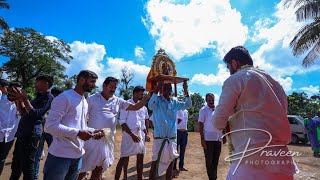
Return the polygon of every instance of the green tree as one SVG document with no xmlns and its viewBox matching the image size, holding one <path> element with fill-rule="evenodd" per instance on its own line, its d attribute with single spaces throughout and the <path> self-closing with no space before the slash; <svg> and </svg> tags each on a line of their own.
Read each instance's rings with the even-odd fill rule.
<svg viewBox="0 0 320 180">
<path fill-rule="evenodd" d="M 288 96 L 288 114 L 293 115 L 299 115 L 303 116 L 307 113 L 305 112 L 311 112 L 312 114 L 316 114 L 319 110 L 320 112 L 320 97 L 318 93 L 318 95 L 314 95 L 309 98 L 306 93 L 302 92 L 302 93 L 293 92 L 292 94 Z"/>
<path fill-rule="evenodd" d="M 191 94 L 192 104 L 192 108 L 190 109 L 188 109 L 189 115 L 188 128 L 189 130 L 193 130 L 194 128 L 194 123 L 197 122 L 198 117 L 200 109 L 205 105 L 205 101 L 199 93 L 193 93 L 195 94 Z"/>
<path fill-rule="evenodd" d="M 127 100 L 133 97 L 132 90 L 133 92 L 134 86 L 129 86 L 129 84 L 132 80 L 134 76 L 133 72 L 129 69 L 127 67 L 123 67 L 125 68 L 121 69 L 120 86 L 121 86 L 119 90 L 119 94 L 121 97 L 122 95 L 124 100 Z"/>
<path fill-rule="evenodd" d="M 0 16 L 0 28 L 4 29 L 5 30 L 9 30 L 9 27 L 5 20 L 4 21 L 3 17 Z M 7 4 L 6 0 L 0 0 L 0 8 L 4 8 L 9 9 L 10 7 L 8 3 Z"/>
<path fill-rule="evenodd" d="M 70 48 L 70 47 L 67 43 L 62 40 L 56 39 L 51 40 L 43 35 L 30 28 L 17 28 L 13 31 L 5 31 L 0 38 L 0 55 L 2 55 L 9 58 L 9 61 L 3 64 L 2 68 L 8 75 L 9 79 L 15 81 L 20 82 L 27 91 L 28 93 L 32 93 L 34 80 L 37 76 L 42 75 L 49 75 L 54 77 L 55 82 L 62 81 L 65 77 L 64 73 L 65 68 L 61 62 L 70 63 L 72 58 Z"/>
<path fill-rule="evenodd" d="M 320 33 L 320 0 L 287 0 L 286 4 L 292 5 L 297 8 L 295 14 L 298 22 L 306 21 L 310 22 L 301 28 L 297 33 L 289 45 L 292 47 L 293 55 L 298 56 L 307 53 L 303 60 L 302 65 L 307 67 L 315 63 L 315 61 L 319 59 L 320 45 L 320 41 L 319 37 Z"/>
</svg>

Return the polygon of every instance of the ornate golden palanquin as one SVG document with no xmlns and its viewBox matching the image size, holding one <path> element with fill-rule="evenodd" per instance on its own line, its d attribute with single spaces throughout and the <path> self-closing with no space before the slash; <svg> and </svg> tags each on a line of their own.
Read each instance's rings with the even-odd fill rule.
<svg viewBox="0 0 320 180">
<path fill-rule="evenodd" d="M 184 82 L 190 80 L 187 78 L 177 77 L 176 67 L 174 62 L 171 59 L 165 52 L 163 49 L 159 49 L 157 53 L 153 58 L 152 65 L 147 78 L 146 89 L 147 91 L 154 90 L 158 81 L 164 81 L 164 83 L 169 83 L 174 84 L 174 95 L 177 96 L 177 86 L 175 86 L 179 83 Z"/>
</svg>

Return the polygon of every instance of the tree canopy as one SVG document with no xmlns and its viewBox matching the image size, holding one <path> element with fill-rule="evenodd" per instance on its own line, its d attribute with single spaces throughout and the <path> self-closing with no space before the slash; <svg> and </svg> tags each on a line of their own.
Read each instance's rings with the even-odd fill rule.
<svg viewBox="0 0 320 180">
<path fill-rule="evenodd" d="M 32 91 L 32 86 L 35 78 L 40 75 L 46 75 L 53 76 L 55 81 L 56 82 L 60 81 L 65 78 L 64 72 L 65 68 L 62 62 L 66 63 L 70 63 L 71 59 L 72 59 L 70 47 L 67 43 L 62 40 L 54 38 L 49 38 L 39 33 L 33 29 L 29 28 L 17 28 L 12 31 L 5 31 L 0 38 L 0 55 L 10 58 L 8 59 L 10 60 L 3 64 L 2 69 L 8 75 L 9 79 L 15 81 L 20 82 L 23 86 L 28 92 Z"/>
</svg>

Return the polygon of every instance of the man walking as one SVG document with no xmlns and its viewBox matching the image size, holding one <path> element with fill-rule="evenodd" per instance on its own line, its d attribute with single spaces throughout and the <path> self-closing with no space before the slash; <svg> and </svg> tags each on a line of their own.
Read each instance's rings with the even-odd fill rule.
<svg viewBox="0 0 320 180">
<path fill-rule="evenodd" d="M 215 128 L 212 123 L 211 120 L 212 116 L 214 113 L 215 104 L 214 103 L 214 95 L 211 93 L 207 93 L 205 98 L 206 100 L 207 105 L 201 108 L 199 113 L 199 117 L 198 121 L 199 125 L 201 140 L 201 144 L 204 150 L 206 165 L 207 174 L 209 179 L 210 180 L 216 180 L 217 178 L 217 171 L 221 149 L 221 141 L 222 131 Z"/>
</svg>

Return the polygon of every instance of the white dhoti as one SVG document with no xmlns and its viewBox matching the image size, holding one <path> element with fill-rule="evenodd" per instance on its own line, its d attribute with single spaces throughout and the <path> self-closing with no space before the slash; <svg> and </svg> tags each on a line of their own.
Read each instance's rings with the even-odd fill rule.
<svg viewBox="0 0 320 180">
<path fill-rule="evenodd" d="M 170 164 L 175 158 L 179 157 L 178 150 L 177 152 L 177 147 L 176 138 L 175 137 L 173 138 L 167 138 L 165 139 L 155 138 L 153 143 L 152 154 L 152 161 L 156 161 L 156 174 L 160 176 L 162 174 L 166 171 Z"/>
<path fill-rule="evenodd" d="M 131 129 L 132 133 L 133 133 L 141 138 L 141 141 L 137 143 L 138 142 L 134 142 L 129 134 L 124 131 L 122 131 L 122 135 L 121 152 L 120 157 L 128 157 L 134 155 L 141 154 L 145 154 L 146 152 L 145 144 L 144 141 L 145 141 L 143 133 L 141 129 L 135 128 L 137 129 Z"/>
<path fill-rule="evenodd" d="M 98 140 L 90 139 L 87 141 L 85 141 L 84 150 L 85 148 L 85 154 L 83 155 L 81 172 L 86 172 L 94 170 L 97 167 L 102 166 L 103 170 L 104 171 L 105 171 L 112 165 L 114 158 L 114 152 L 113 154 L 114 146 L 114 132 L 111 132 L 110 128 L 105 128 L 107 129 L 104 129 L 105 136 Z"/>
</svg>

